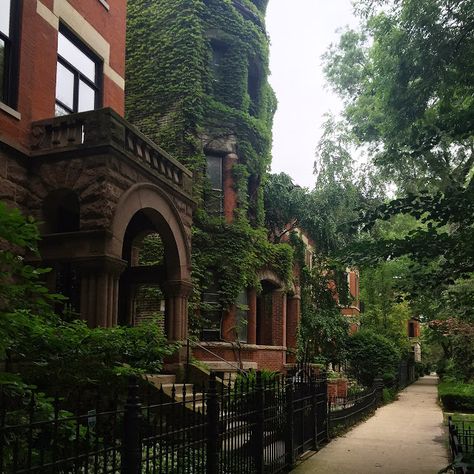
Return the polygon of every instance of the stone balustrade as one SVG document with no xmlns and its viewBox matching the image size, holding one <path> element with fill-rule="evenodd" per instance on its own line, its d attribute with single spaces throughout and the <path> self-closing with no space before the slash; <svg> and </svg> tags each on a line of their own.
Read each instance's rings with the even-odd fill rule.
<svg viewBox="0 0 474 474">
<path fill-rule="evenodd" d="M 86 152 L 96 148 L 107 146 L 113 147 L 156 174 L 188 196 L 192 195 L 192 173 L 181 164 L 144 135 L 110 108 L 97 110 L 61 116 L 32 123 L 31 142 L 32 157 L 62 153 L 70 151 L 79 152 Z"/>
</svg>

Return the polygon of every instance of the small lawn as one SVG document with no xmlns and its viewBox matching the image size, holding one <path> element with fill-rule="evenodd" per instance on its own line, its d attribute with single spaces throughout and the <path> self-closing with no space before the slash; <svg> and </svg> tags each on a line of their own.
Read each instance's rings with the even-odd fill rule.
<svg viewBox="0 0 474 474">
<path fill-rule="evenodd" d="M 464 427 L 467 429 L 474 429 L 474 415 L 473 413 L 465 414 L 467 413 L 463 413 L 453 412 L 455 413 L 444 412 L 444 420 L 446 425 L 448 422 L 448 417 L 451 416 L 453 423 L 457 424 L 460 423 L 464 423 Z"/>
</svg>

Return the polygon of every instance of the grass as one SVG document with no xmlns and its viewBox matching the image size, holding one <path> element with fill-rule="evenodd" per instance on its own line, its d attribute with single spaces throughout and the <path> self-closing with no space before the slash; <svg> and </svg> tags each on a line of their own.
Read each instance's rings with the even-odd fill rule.
<svg viewBox="0 0 474 474">
<path fill-rule="evenodd" d="M 464 427 L 470 429 L 474 429 L 474 414 L 472 413 L 462 413 L 456 412 L 450 413 L 448 412 L 444 412 L 444 420 L 446 425 L 448 422 L 448 417 L 451 416 L 453 423 L 457 424 L 458 423 L 464 422 Z"/>
</svg>

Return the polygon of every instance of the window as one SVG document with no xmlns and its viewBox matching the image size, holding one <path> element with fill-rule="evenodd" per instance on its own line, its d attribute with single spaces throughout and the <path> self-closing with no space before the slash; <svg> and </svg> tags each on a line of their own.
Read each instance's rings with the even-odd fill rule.
<svg viewBox="0 0 474 474">
<path fill-rule="evenodd" d="M 75 192 L 65 189 L 60 189 L 52 192 L 47 196 L 43 204 L 43 213 L 45 221 L 45 232 L 52 233 L 75 232 L 80 230 L 80 204 L 79 199 Z"/>
<path fill-rule="evenodd" d="M 56 116 L 96 109 L 100 106 L 101 78 L 101 62 L 98 57 L 77 39 L 68 29 L 61 25 L 58 36 L 58 55 L 56 85 Z"/>
<path fill-rule="evenodd" d="M 262 80 L 259 64 L 256 60 L 250 60 L 248 65 L 247 88 L 248 93 L 250 98 L 249 113 L 254 116 L 258 115 L 259 104 L 260 98 L 260 92 Z"/>
<path fill-rule="evenodd" d="M 226 55 L 228 50 L 228 46 L 221 42 L 216 40 L 212 40 L 211 43 L 211 64 L 210 64 L 213 75 L 213 80 L 215 84 L 219 83 L 222 76 L 222 67 L 224 63 L 224 59 Z"/>
<path fill-rule="evenodd" d="M 221 338 L 221 320 L 222 314 L 217 285 L 214 282 L 202 295 L 201 313 L 202 319 L 202 323 L 201 340 L 206 341 L 219 341 Z"/>
<path fill-rule="evenodd" d="M 206 198 L 206 208 L 209 213 L 216 215 L 222 215 L 223 211 L 223 162 L 222 157 L 214 156 L 207 156 L 207 176 L 210 182 L 211 189 Z"/>
<path fill-rule="evenodd" d="M 0 0 L 0 95 L 0 101 L 14 108 L 16 107 L 17 93 L 18 49 L 18 31 L 19 1 L 7 0 Z"/>
<path fill-rule="evenodd" d="M 248 309 L 248 295 L 246 289 L 239 294 L 239 295 L 236 301 L 236 334 L 238 341 L 246 343 L 247 341 Z"/>
</svg>

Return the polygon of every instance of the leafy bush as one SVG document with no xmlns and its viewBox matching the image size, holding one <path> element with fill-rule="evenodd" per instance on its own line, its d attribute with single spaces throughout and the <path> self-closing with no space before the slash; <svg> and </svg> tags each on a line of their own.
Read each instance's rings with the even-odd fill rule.
<svg viewBox="0 0 474 474">
<path fill-rule="evenodd" d="M 356 378 L 362 384 L 368 386 L 372 384 L 374 378 L 378 377 L 383 375 L 385 379 L 395 377 L 397 366 L 401 356 L 393 343 L 384 337 L 370 330 L 362 330 L 349 337 L 348 345 L 347 358 L 349 362 L 349 374 Z"/>
<path fill-rule="evenodd" d="M 63 391 L 83 385 L 100 384 L 114 385 L 118 383 L 118 376 L 148 372 L 155 373 L 161 370 L 164 357 L 174 352 L 174 346 L 168 343 L 158 322 L 155 320 L 132 327 L 98 328 L 91 329 L 82 321 L 74 321 L 70 323 L 59 321 L 52 322 L 33 317 L 27 317 L 21 331 L 17 333 L 17 338 L 10 343 L 9 351 L 17 371 L 21 373 L 26 381 L 44 389 L 61 387 Z"/>
<path fill-rule="evenodd" d="M 25 219 L 17 209 L 9 209 L 0 202 L 0 360 L 6 360 L 8 371 L 18 373 L 19 379 L 8 379 L 8 374 L 0 374 L 0 383 L 5 379 L 9 386 L 20 388 L 22 383 L 32 384 L 47 393 L 58 390 L 65 396 L 79 387 L 93 384 L 113 386 L 120 382 L 118 376 L 147 372 L 156 372 L 161 369 L 164 357 L 172 353 L 176 347 L 169 344 L 158 321 L 154 320 L 135 327 L 89 328 L 84 321 L 65 321 L 53 312 L 53 304 L 63 297 L 50 294 L 41 281 L 41 277 L 47 270 L 35 268 L 24 263 L 22 255 L 26 252 L 37 253 L 37 241 L 39 236 L 35 223 L 30 219 Z"/>
<path fill-rule="evenodd" d="M 382 377 L 383 383 L 385 387 L 394 387 L 396 383 L 397 380 L 395 372 L 388 372 L 383 374 L 382 373 Z"/>
<path fill-rule="evenodd" d="M 382 397 L 384 405 L 385 404 L 390 403 L 396 399 L 396 393 L 397 395 L 396 389 L 392 388 L 384 388 Z"/>
<path fill-rule="evenodd" d="M 467 412 L 474 412 L 474 384 L 471 384 L 453 381 L 443 381 L 438 386 L 438 394 L 445 410 Z"/>
<path fill-rule="evenodd" d="M 257 373 L 254 369 L 250 369 L 244 372 L 239 372 L 236 378 L 236 384 L 243 384 L 253 386 L 256 384 L 257 377 Z M 275 380 L 279 373 L 274 371 L 264 369 L 260 371 L 262 383 L 265 385 Z"/>
</svg>

